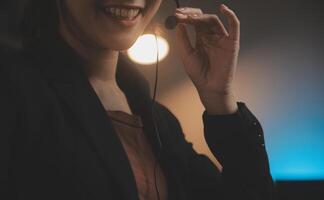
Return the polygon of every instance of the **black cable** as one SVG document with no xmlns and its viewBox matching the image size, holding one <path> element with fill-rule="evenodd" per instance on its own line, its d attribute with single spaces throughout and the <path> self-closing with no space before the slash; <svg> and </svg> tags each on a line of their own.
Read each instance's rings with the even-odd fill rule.
<svg viewBox="0 0 324 200">
<path fill-rule="evenodd" d="M 180 5 L 179 0 L 175 0 L 175 1 L 177 8 L 180 8 Z"/>
<path fill-rule="evenodd" d="M 155 131 L 157 135 L 158 143 L 159 141 L 160 148 L 162 148 L 162 143 L 160 137 L 159 131 L 154 117 L 154 106 L 156 102 L 156 95 L 158 82 L 159 56 L 159 51 L 158 38 L 156 33 L 154 29 L 154 34 L 155 38 L 157 53 L 156 61 L 155 76 L 155 82 L 154 87 L 152 104 L 151 108 L 153 120 Z M 160 155 L 160 151 L 158 151 L 158 154 L 154 164 L 154 173 L 155 187 L 157 194 L 158 200 L 160 200 L 160 196 L 159 191 L 157 185 L 157 180 L 156 173 L 157 165 Z"/>
<path fill-rule="evenodd" d="M 153 93 L 153 98 L 152 102 L 151 109 L 153 120 L 154 127 L 155 129 L 155 133 L 157 134 L 157 138 L 160 146 L 160 150 L 158 152 L 157 158 L 155 159 L 154 168 L 155 190 L 156 189 L 158 200 L 160 200 L 160 196 L 158 187 L 157 186 L 157 181 L 156 172 L 158 161 L 160 157 L 161 147 L 162 149 L 162 144 L 159 132 L 154 116 L 154 108 L 156 101 L 156 97 L 158 81 L 159 63 L 159 51 L 158 38 L 157 36 L 155 26 L 154 28 L 154 33 L 156 45 L 157 53 L 156 62 L 155 77 L 155 81 Z M 180 7 L 179 0 L 175 0 L 176 6 L 178 8 Z"/>
<path fill-rule="evenodd" d="M 156 97 L 158 82 L 159 64 L 159 52 L 158 37 L 156 33 L 156 29 L 154 27 L 154 33 L 156 45 L 157 53 L 156 61 L 155 74 L 155 79 L 153 95 L 151 109 L 153 120 L 154 127 L 157 134 L 157 137 L 160 147 L 162 147 L 162 144 L 159 132 L 154 116 L 154 107 L 156 103 Z"/>
</svg>

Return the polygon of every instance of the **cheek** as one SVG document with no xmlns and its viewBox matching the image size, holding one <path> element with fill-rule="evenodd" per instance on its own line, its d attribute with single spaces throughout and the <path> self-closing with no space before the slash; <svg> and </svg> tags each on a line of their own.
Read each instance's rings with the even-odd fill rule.
<svg viewBox="0 0 324 200">
<path fill-rule="evenodd" d="M 62 0 L 65 4 L 61 7 L 66 12 L 63 12 L 64 20 L 67 25 L 74 35 L 78 37 L 84 41 L 87 41 L 93 43 L 97 43 L 100 38 L 105 38 L 109 37 L 108 35 L 113 33 L 113 30 L 107 22 L 104 15 L 98 10 L 94 0 Z"/>
<path fill-rule="evenodd" d="M 148 3 L 149 8 L 148 6 L 148 12 L 150 16 L 151 19 L 154 15 L 155 15 L 159 8 L 161 4 L 162 0 L 149 0 Z"/>
<path fill-rule="evenodd" d="M 65 21 L 70 28 L 72 28 L 75 33 L 81 33 L 85 30 L 87 29 L 91 29 L 91 26 L 95 24 L 92 23 L 95 21 L 95 9 L 93 3 L 94 0 L 61 0 L 62 4 L 61 8 L 62 10 L 63 17 Z"/>
<path fill-rule="evenodd" d="M 76 34 L 83 40 L 100 47 L 105 48 L 117 50 L 124 50 L 129 48 L 143 32 L 145 28 L 149 23 L 152 19 L 156 13 L 161 3 L 161 0 L 148 0 L 147 8 L 146 12 L 142 17 L 141 21 L 135 26 L 131 28 L 127 28 L 123 29 L 115 26 L 110 22 L 102 12 L 97 9 L 95 2 L 95 0 L 64 0 L 71 19 L 70 26 L 73 30 L 74 34 Z"/>
</svg>

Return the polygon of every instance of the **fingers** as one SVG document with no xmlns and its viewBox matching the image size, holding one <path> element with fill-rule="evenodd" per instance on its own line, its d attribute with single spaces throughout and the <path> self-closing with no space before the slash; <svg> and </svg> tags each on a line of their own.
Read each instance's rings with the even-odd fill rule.
<svg viewBox="0 0 324 200">
<path fill-rule="evenodd" d="M 235 11 L 233 11 L 223 4 L 222 4 L 220 8 L 220 11 L 226 16 L 229 26 L 228 28 L 230 40 L 231 39 L 235 41 L 239 40 L 240 36 L 240 22 L 238 18 L 234 12 Z"/>
<path fill-rule="evenodd" d="M 175 16 L 179 19 L 177 20 L 181 23 L 185 23 L 190 21 L 189 16 L 198 16 L 203 15 L 203 13 L 201 9 L 197 8 L 184 7 L 182 8 L 177 8 L 176 11 Z"/>
<path fill-rule="evenodd" d="M 217 34 L 228 36 L 231 40 L 238 41 L 240 37 L 240 23 L 237 16 L 236 15 L 233 11 L 223 4 L 220 6 L 220 10 L 223 15 L 224 14 L 227 20 L 229 25 L 228 30 L 227 30 L 222 22 L 216 14 L 204 14 L 201 9 L 197 8 L 192 8 L 188 7 L 180 8 L 177 9 L 175 15 L 180 23 L 190 24 L 196 26 L 205 27 L 205 29 L 214 30 L 215 30 Z"/>
<path fill-rule="evenodd" d="M 217 15 L 211 14 L 195 15 L 197 16 L 193 15 L 185 16 L 187 15 L 176 14 L 180 23 L 185 23 L 197 26 L 204 27 L 220 35 L 224 35 L 227 36 L 229 35 L 225 27 Z"/>
<path fill-rule="evenodd" d="M 183 8 L 177 8 L 176 11 L 178 13 L 180 13 L 188 15 L 196 15 L 194 14 L 198 15 L 202 15 L 203 13 L 201 9 L 197 8 L 185 7 L 181 7 Z"/>
<path fill-rule="evenodd" d="M 176 31 L 177 43 L 176 45 L 182 59 L 184 60 L 191 54 L 194 49 L 190 41 L 187 30 L 184 24 L 178 24 L 176 27 Z"/>
</svg>

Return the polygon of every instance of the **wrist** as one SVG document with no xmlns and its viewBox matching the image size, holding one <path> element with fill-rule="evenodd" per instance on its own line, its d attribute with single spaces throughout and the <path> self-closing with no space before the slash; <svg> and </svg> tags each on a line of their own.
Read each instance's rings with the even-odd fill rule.
<svg viewBox="0 0 324 200">
<path fill-rule="evenodd" d="M 236 112 L 237 112 L 238 108 L 237 103 L 235 96 L 232 92 L 223 93 L 209 92 L 198 92 L 202 103 L 206 110 L 208 114 L 213 115 L 221 115 L 232 114 Z"/>
</svg>

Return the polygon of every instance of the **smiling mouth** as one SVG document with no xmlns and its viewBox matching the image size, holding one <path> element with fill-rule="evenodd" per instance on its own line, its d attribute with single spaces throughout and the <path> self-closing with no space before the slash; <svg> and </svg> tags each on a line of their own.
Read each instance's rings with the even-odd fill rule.
<svg viewBox="0 0 324 200">
<path fill-rule="evenodd" d="M 108 6 L 102 7 L 105 14 L 113 18 L 121 20 L 131 20 L 129 21 L 136 19 L 139 15 L 143 13 L 144 8 L 138 6 L 122 5 L 112 5 Z"/>
</svg>

